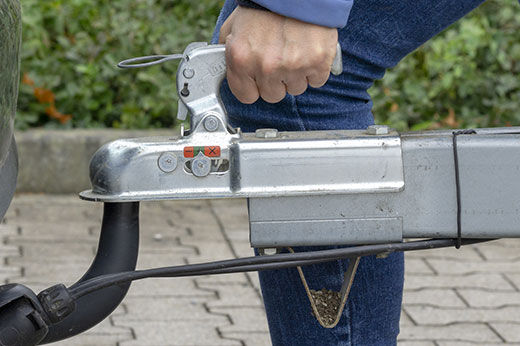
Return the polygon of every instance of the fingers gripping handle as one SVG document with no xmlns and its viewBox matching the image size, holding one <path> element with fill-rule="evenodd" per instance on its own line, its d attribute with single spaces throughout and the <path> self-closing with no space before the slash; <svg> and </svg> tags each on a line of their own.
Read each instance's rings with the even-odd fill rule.
<svg viewBox="0 0 520 346">
<path fill-rule="evenodd" d="M 192 48 L 188 47 L 184 53 L 184 57 L 179 66 L 177 73 L 177 85 L 179 97 L 180 117 L 183 118 L 182 114 L 189 111 L 191 114 L 191 127 L 192 131 L 197 131 L 201 122 L 205 117 L 210 115 L 218 117 L 220 120 L 219 131 L 227 131 L 227 115 L 224 107 L 221 101 L 219 93 L 220 86 L 226 75 L 225 45 L 210 45 L 200 46 L 200 44 Z M 336 49 L 336 54 L 333 62 L 331 66 L 331 73 L 335 75 L 341 74 L 343 69 L 341 48 L 338 42 Z"/>
</svg>

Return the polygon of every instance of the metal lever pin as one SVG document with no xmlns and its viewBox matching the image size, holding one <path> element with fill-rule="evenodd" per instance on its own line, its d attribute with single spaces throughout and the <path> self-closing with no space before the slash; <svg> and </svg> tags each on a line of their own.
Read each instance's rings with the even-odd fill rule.
<svg viewBox="0 0 520 346">
<path fill-rule="evenodd" d="M 151 66 L 161 64 L 168 61 L 181 59 L 185 56 L 182 54 L 171 54 L 167 55 L 156 55 L 136 57 L 124 60 L 118 63 L 117 66 L 120 68 L 138 68 Z"/>
</svg>

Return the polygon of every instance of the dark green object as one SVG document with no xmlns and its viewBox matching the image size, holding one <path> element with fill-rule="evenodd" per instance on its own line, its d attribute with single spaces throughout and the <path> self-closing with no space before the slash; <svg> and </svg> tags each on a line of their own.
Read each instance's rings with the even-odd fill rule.
<svg viewBox="0 0 520 346">
<path fill-rule="evenodd" d="M 16 108 L 18 89 L 20 58 L 21 28 L 21 20 L 20 5 L 18 0 L 2 0 L 0 3 L 0 220 L 2 219 L 13 195 L 16 182 L 17 170 L 17 163 L 16 148 L 13 135 L 13 126 Z"/>
</svg>

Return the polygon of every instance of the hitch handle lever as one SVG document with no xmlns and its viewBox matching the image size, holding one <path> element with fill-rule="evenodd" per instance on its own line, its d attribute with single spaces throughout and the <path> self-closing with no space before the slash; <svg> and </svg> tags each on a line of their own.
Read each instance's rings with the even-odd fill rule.
<svg viewBox="0 0 520 346">
<path fill-rule="evenodd" d="M 185 108 L 191 115 L 191 126 L 192 132 L 204 131 L 203 126 L 198 126 L 204 118 L 209 115 L 218 117 L 221 122 L 220 131 L 227 131 L 228 127 L 227 114 L 220 98 L 220 86 L 226 75 L 225 45 L 206 45 L 198 44 L 194 46 L 188 47 L 184 53 L 184 58 L 179 65 L 177 73 L 177 89 L 180 107 Z M 339 42 L 336 47 L 336 54 L 331 67 L 331 73 L 335 75 L 343 73 L 342 54 Z"/>
</svg>

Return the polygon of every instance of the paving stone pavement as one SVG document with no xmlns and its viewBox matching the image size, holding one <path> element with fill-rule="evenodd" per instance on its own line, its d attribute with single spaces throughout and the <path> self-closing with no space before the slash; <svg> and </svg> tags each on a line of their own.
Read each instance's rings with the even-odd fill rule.
<svg viewBox="0 0 520 346">
<path fill-rule="evenodd" d="M 461 250 L 449 249 L 423 251 L 406 254 L 405 290 L 399 346 L 520 345 L 520 240 L 501 240 L 490 243 L 465 247 Z M 109 318 L 84 334 L 57 344 L 66 345 L 193 345 L 257 346 L 270 345 L 270 341 L 256 273 L 169 279 L 151 279 L 135 282 L 123 302 Z M 17 195 L 0 228 L 0 282 L 21 282 L 38 291 L 58 282 L 71 283 L 85 271 L 95 252 L 102 214 L 101 205 L 82 201 L 74 196 L 40 195 Z M 141 209 L 141 237 L 138 267 L 143 268 L 223 259 L 252 255 L 248 240 L 248 221 L 245 200 L 217 200 L 219 201 L 159 202 L 143 203 Z"/>
</svg>

